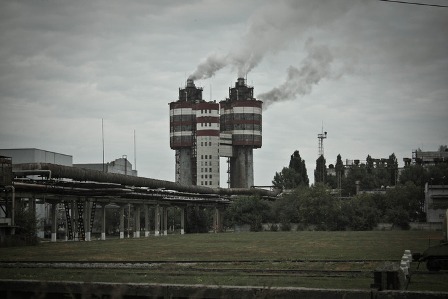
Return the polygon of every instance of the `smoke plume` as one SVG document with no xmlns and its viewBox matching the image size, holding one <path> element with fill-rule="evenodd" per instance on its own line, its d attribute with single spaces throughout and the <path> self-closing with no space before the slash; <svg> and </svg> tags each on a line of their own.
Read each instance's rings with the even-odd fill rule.
<svg viewBox="0 0 448 299">
<path fill-rule="evenodd" d="M 281 85 L 272 89 L 271 91 L 258 95 L 257 98 L 263 101 L 263 108 L 265 109 L 274 102 L 292 100 L 298 95 L 305 95 L 310 93 L 314 85 L 317 85 L 322 79 L 334 76 L 331 72 L 331 67 L 333 60 L 332 54 L 327 46 L 319 45 L 315 45 L 313 41 L 310 38 L 305 45 L 305 50 L 307 51 L 307 55 L 301 63 L 299 68 L 292 66 L 288 68 L 286 81 Z M 342 73 L 335 76 L 338 77 L 342 76 Z"/>
<path fill-rule="evenodd" d="M 286 0 L 282 1 L 269 1 L 263 6 L 254 12 L 248 22 L 248 26 L 246 32 L 241 36 L 239 40 L 232 41 L 231 45 L 236 45 L 228 54 L 220 54 L 214 53 L 203 60 L 189 77 L 191 79 L 205 79 L 209 78 L 222 68 L 229 66 L 238 73 L 238 77 L 243 77 L 260 63 L 267 54 L 273 54 L 284 49 L 290 44 L 304 37 L 305 33 L 314 29 L 320 29 L 325 28 L 344 15 L 361 1 L 343 0 L 336 1 L 332 0 L 308 1 Z M 295 71 L 292 67 L 289 72 L 293 75 Z"/>
</svg>

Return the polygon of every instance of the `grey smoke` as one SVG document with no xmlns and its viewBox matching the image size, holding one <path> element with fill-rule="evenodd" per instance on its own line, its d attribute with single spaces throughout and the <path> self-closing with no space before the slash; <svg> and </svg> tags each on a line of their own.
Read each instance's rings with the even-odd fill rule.
<svg viewBox="0 0 448 299">
<path fill-rule="evenodd" d="M 263 101 L 263 108 L 265 109 L 274 102 L 285 101 L 294 99 L 298 95 L 304 95 L 309 94 L 312 90 L 313 86 L 318 84 L 323 78 L 339 78 L 344 74 L 334 74 L 331 72 L 331 68 L 333 60 L 333 56 L 328 47 L 323 45 L 315 45 L 312 40 L 308 40 L 305 45 L 305 49 L 307 52 L 307 56 L 303 59 L 299 68 L 292 66 L 288 68 L 286 81 L 278 87 L 276 87 L 269 91 L 258 95 L 257 98 Z"/>
<path fill-rule="evenodd" d="M 213 53 L 199 64 L 196 69 L 189 77 L 191 79 L 206 79 L 212 77 L 217 71 L 229 65 L 233 70 L 237 72 L 239 77 L 243 77 L 260 63 L 267 54 L 273 54 L 284 49 L 291 43 L 304 38 L 305 33 L 309 30 L 316 28 L 322 29 L 331 24 L 336 20 L 342 17 L 351 9 L 357 6 L 361 1 L 340 0 L 336 1 L 332 0 L 308 1 L 286 0 L 282 1 L 270 1 L 260 8 L 250 17 L 246 31 L 239 40 L 232 41 L 231 45 L 238 45 L 226 54 L 219 54 Z M 293 68 L 290 72 L 294 73 Z"/>
<path fill-rule="evenodd" d="M 189 76 L 189 79 L 197 80 L 198 79 L 204 79 L 212 77 L 217 71 L 228 65 L 229 57 L 228 55 L 221 55 L 214 53 L 213 53 L 197 66 L 197 68 L 194 73 Z"/>
</svg>

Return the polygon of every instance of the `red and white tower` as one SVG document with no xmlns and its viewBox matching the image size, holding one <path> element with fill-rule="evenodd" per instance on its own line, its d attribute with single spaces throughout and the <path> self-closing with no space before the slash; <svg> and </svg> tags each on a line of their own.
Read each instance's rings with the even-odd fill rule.
<svg viewBox="0 0 448 299">
<path fill-rule="evenodd" d="M 244 78 L 238 78 L 234 88 L 229 88 L 229 98 L 220 102 L 221 108 L 220 118 L 221 132 L 221 144 L 220 155 L 229 157 L 229 178 L 230 188 L 249 188 L 254 185 L 253 162 L 253 149 L 262 147 L 262 101 L 256 100 L 253 96 L 253 88 L 246 85 Z"/>
<path fill-rule="evenodd" d="M 219 187 L 219 104 L 214 102 L 208 102 L 202 99 L 202 88 L 196 87 L 192 79 L 188 79 L 185 88 L 179 90 L 179 97 L 178 101 L 170 103 L 170 148 L 176 150 L 176 182 L 186 185 L 201 185 L 214 188 Z"/>
</svg>

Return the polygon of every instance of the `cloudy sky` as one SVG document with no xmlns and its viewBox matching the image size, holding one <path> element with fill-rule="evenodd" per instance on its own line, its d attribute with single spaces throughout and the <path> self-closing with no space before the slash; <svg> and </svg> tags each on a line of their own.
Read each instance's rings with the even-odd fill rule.
<svg viewBox="0 0 448 299">
<path fill-rule="evenodd" d="M 266 102 L 263 117 L 263 147 L 254 151 L 255 185 L 270 185 L 274 174 L 288 164 L 290 155 L 297 149 L 305 160 L 311 182 L 318 153 L 318 134 L 323 129 L 329 133 L 324 145 L 327 164 L 334 163 L 338 154 L 344 159 L 365 159 L 368 154 L 375 158 L 383 158 L 395 153 L 402 165 L 402 157 L 410 157 L 414 149 L 437 150 L 440 144 L 448 144 L 448 8 L 410 5 L 373 0 L 303 1 L 210 0 L 206 1 L 66 1 L 59 0 L 18 1 L 1 0 L 0 9 L 0 148 L 36 148 L 72 155 L 74 163 L 98 163 L 102 161 L 102 119 L 104 120 L 105 160 L 110 161 L 125 155 L 134 164 L 134 130 L 136 134 L 137 169 L 140 176 L 174 181 L 174 153 L 169 146 L 169 102 L 176 101 L 179 87 L 183 87 L 187 77 L 194 77 L 206 100 L 220 101 L 228 97 L 228 88 L 233 86 L 238 76 L 246 76 L 257 98 Z M 225 160 L 221 160 L 221 186 L 226 187 Z M 426 3 L 448 5 L 447 0 L 417 0 Z"/>
</svg>

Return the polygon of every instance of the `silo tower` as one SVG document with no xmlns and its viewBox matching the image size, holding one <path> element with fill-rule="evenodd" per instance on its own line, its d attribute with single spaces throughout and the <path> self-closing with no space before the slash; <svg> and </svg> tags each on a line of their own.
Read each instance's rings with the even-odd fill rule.
<svg viewBox="0 0 448 299">
<path fill-rule="evenodd" d="M 204 185 L 210 187 L 219 187 L 219 104 L 214 102 L 208 102 L 202 99 L 202 88 L 196 87 L 193 80 L 188 79 L 185 88 L 179 88 L 179 96 L 178 101 L 170 103 L 170 147 L 176 151 L 176 182 L 185 185 Z"/>
<path fill-rule="evenodd" d="M 221 130 L 221 144 L 223 149 L 221 156 L 229 156 L 229 178 L 230 188 L 249 188 L 254 185 L 253 164 L 253 149 L 262 147 L 262 101 L 256 100 L 253 96 L 253 87 L 247 86 L 244 78 L 238 78 L 235 87 L 229 88 L 229 98 L 220 102 L 221 108 L 220 118 Z M 224 145 L 231 145 L 231 151 L 224 153 Z"/>
</svg>

